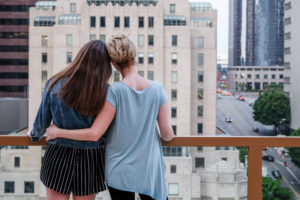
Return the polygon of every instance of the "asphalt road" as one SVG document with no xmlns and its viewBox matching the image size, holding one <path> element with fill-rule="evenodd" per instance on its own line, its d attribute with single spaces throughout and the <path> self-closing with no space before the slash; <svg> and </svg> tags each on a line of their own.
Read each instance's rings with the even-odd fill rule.
<svg viewBox="0 0 300 200">
<path fill-rule="evenodd" d="M 246 101 L 241 101 L 237 100 L 234 96 L 223 96 L 219 94 L 217 96 L 217 126 L 230 135 L 235 136 L 271 136 L 275 135 L 273 126 L 266 126 L 258 122 L 254 121 L 252 112 L 253 112 L 252 107 L 248 105 L 254 102 L 256 98 L 250 97 L 246 97 Z M 293 200 L 300 200 L 300 169 L 294 166 L 289 157 L 282 157 L 282 155 L 278 155 L 278 152 L 276 148 L 269 148 L 268 150 L 263 152 L 264 155 L 268 154 L 275 157 L 275 162 L 271 162 L 263 161 L 263 165 L 267 166 L 268 172 L 270 177 L 275 178 L 271 175 L 271 171 L 275 169 L 281 172 L 282 178 L 281 182 L 282 186 L 287 187 L 293 192 L 294 196 Z M 225 122 L 225 116 L 230 116 L 232 120 L 232 123 Z M 254 127 L 259 127 L 259 132 L 257 133 L 252 131 Z M 285 167 L 283 163 L 285 161 L 289 162 L 289 166 Z"/>
<path fill-rule="evenodd" d="M 241 101 L 237 100 L 234 96 L 223 96 L 219 94 L 217 96 L 217 126 L 223 130 L 230 135 L 237 136 L 251 136 L 255 135 L 266 136 L 270 136 L 274 135 L 274 126 L 266 126 L 258 122 L 253 120 L 252 108 L 249 104 L 254 102 L 254 98 L 247 98 L 246 96 L 246 101 Z M 225 116 L 230 116 L 233 121 L 230 123 L 225 122 Z M 257 133 L 253 132 L 253 127 L 259 127 L 259 132 Z"/>
</svg>

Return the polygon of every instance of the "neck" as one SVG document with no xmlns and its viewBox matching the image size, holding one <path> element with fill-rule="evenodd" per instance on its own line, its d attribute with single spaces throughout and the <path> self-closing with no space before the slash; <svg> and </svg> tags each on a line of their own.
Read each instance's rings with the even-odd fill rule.
<svg viewBox="0 0 300 200">
<path fill-rule="evenodd" d="M 135 75 L 136 75 L 137 72 L 136 71 L 134 65 L 130 65 L 130 66 L 125 68 L 120 72 L 122 75 L 123 79 L 130 76 Z"/>
</svg>

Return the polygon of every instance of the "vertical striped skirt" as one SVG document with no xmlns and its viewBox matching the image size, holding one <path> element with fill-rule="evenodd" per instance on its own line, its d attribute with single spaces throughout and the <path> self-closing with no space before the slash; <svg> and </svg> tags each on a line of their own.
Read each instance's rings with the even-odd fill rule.
<svg viewBox="0 0 300 200">
<path fill-rule="evenodd" d="M 76 196 L 84 196 L 106 190 L 106 186 L 104 182 L 104 167 L 103 158 L 104 154 L 103 147 L 99 147 L 98 149 L 80 149 L 65 147 L 57 145 L 48 144 L 46 152 L 42 162 L 42 166 L 40 176 L 42 183 L 47 187 L 53 190 L 63 194 L 68 194 L 72 193 Z"/>
</svg>

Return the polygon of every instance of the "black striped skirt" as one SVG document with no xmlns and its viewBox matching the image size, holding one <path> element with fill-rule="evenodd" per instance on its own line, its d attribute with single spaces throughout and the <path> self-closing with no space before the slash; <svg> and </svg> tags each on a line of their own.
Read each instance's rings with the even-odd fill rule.
<svg viewBox="0 0 300 200">
<path fill-rule="evenodd" d="M 106 190 L 106 186 L 104 180 L 104 164 L 103 159 L 104 153 L 103 148 L 93 149 L 82 149 L 70 148 L 57 145 L 48 144 L 42 163 L 40 178 L 43 184 L 50 189 L 63 194 L 68 194 L 72 193 L 76 196 L 84 196 Z"/>
</svg>

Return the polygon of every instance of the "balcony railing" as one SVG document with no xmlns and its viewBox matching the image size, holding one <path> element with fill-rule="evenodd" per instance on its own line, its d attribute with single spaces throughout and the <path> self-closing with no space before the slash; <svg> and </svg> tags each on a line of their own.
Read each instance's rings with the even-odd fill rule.
<svg viewBox="0 0 300 200">
<path fill-rule="evenodd" d="M 175 137 L 172 141 L 168 142 L 162 142 L 162 145 L 167 146 L 227 146 L 244 147 L 248 147 L 248 200 L 257 200 L 262 199 L 262 147 L 300 147 L 300 137 Z M 47 143 L 44 137 L 40 142 L 32 143 L 30 139 L 26 136 L 18 136 L 2 135 L 0 138 L 0 146 L 33 146 L 46 145 Z"/>
</svg>

